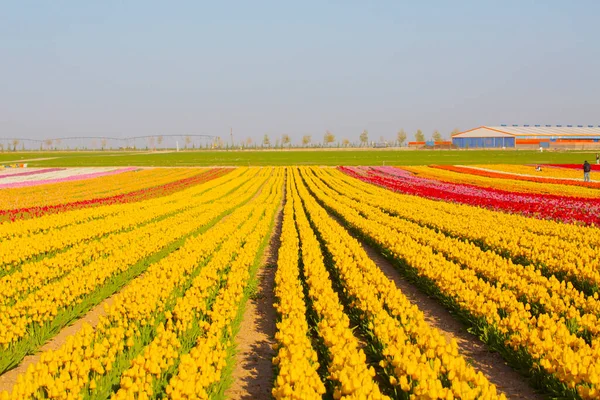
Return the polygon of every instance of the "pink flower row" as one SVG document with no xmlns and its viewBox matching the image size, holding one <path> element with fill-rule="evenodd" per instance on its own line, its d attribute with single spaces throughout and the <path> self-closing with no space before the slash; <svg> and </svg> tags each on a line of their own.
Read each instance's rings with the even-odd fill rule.
<svg viewBox="0 0 600 400">
<path fill-rule="evenodd" d="M 11 184 L 0 184 L 0 189 L 7 188 L 17 188 L 56 183 L 88 179 L 118 174 L 120 173 L 132 171 L 138 169 L 137 167 L 129 167 L 125 168 L 117 169 L 113 170 L 91 173 L 64 177 L 44 180 L 31 181 L 10 183 Z"/>
</svg>

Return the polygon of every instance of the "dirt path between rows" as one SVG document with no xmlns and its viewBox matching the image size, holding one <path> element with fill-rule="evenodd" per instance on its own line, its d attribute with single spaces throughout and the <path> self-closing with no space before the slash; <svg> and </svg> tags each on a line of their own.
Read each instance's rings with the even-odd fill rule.
<svg viewBox="0 0 600 400">
<path fill-rule="evenodd" d="M 489 351 L 484 343 L 468 332 L 466 326 L 454 318 L 450 312 L 435 299 L 430 297 L 422 292 L 415 286 L 402 277 L 391 262 L 375 249 L 357 238 L 368 255 L 379 267 L 388 278 L 393 281 L 406 297 L 422 311 L 427 322 L 432 326 L 440 330 L 448 340 L 453 338 L 457 341 L 461 354 L 467 358 L 475 368 L 481 371 L 488 379 L 492 383 L 510 399 L 544 399 L 543 395 L 537 394 L 524 377 L 509 366 L 499 353 Z"/>
<path fill-rule="evenodd" d="M 226 398 L 233 399 L 272 399 L 271 391 L 273 384 L 274 375 L 272 360 L 275 354 L 273 347 L 276 328 L 276 312 L 273 306 L 275 301 L 274 290 L 274 281 L 282 226 L 283 212 L 283 204 L 282 203 L 276 213 L 274 230 L 271 235 L 268 246 L 263 256 L 263 260 L 257 274 L 258 285 L 256 294 L 248 300 L 244 313 L 239 332 L 235 339 L 237 352 L 235 358 L 235 366 L 232 375 L 233 382 L 225 393 Z"/>
<path fill-rule="evenodd" d="M 39 348 L 35 355 L 26 356 L 17 367 L 0 375 L 0 392 L 6 390 L 10 392 L 17 381 L 17 378 L 20 374 L 25 373 L 30 364 L 38 362 L 42 353 L 49 350 L 57 350 L 65 343 L 68 337 L 76 334 L 82 327 L 85 322 L 93 327 L 98 324 L 100 317 L 106 315 L 105 307 L 109 307 L 114 302 L 114 297 L 118 292 L 91 308 L 85 315 L 78 319 L 71 325 L 64 328 L 48 342 Z"/>
</svg>

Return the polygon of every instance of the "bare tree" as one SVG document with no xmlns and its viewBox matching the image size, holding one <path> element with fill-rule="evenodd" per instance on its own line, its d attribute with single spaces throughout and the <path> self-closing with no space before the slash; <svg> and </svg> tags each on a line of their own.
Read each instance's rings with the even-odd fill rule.
<svg viewBox="0 0 600 400">
<path fill-rule="evenodd" d="M 185 147 L 187 150 L 188 145 L 191 144 L 192 140 L 191 136 L 186 136 L 185 139 Z"/>
<path fill-rule="evenodd" d="M 364 129 L 360 136 L 361 147 L 362 146 L 366 146 L 368 143 L 368 130 Z"/>
<path fill-rule="evenodd" d="M 13 139 L 12 142 L 13 147 L 13 151 L 16 151 L 16 149 L 18 145 L 21 142 L 17 139 Z"/>
<path fill-rule="evenodd" d="M 270 147 L 271 143 L 268 134 L 265 134 L 263 138 L 263 147 Z"/>
<path fill-rule="evenodd" d="M 156 137 L 152 136 L 148 138 L 148 144 L 151 149 L 154 150 L 156 149 L 155 146 Z"/>
<path fill-rule="evenodd" d="M 329 145 L 329 144 L 334 142 L 335 141 L 335 137 L 333 133 L 328 130 L 327 130 L 324 136 L 324 142 L 323 140 L 324 145 L 330 146 Z"/>
<path fill-rule="evenodd" d="M 458 128 L 456 128 L 452 130 L 451 135 L 452 136 L 457 134 L 461 132 L 460 131 Z"/>
<path fill-rule="evenodd" d="M 161 144 L 162 146 L 163 140 L 164 139 L 162 135 L 161 135 L 157 137 L 157 143 L 160 148 Z"/>
<path fill-rule="evenodd" d="M 246 142 L 245 140 L 246 144 L 246 147 L 250 147 L 252 145 L 253 141 L 254 140 L 250 137 L 247 137 Z"/>
<path fill-rule="evenodd" d="M 400 146 L 404 146 L 403 145 L 407 138 L 407 136 L 404 130 L 405 129 L 400 129 L 397 134 L 397 140 Z"/>
<path fill-rule="evenodd" d="M 62 140 L 60 139 L 55 139 L 55 148 L 60 148 L 60 146 L 62 142 Z"/>
<path fill-rule="evenodd" d="M 344 147 L 348 147 L 348 146 L 350 143 L 349 139 L 345 138 L 342 140 L 342 144 Z"/>
<path fill-rule="evenodd" d="M 50 150 L 53 142 L 52 139 L 46 139 L 44 142 L 44 143 L 46 146 L 47 150 Z"/>
<path fill-rule="evenodd" d="M 107 144 L 107 140 L 106 139 L 102 139 L 101 142 L 101 149 L 104 150 Z"/>
<path fill-rule="evenodd" d="M 309 144 L 311 143 L 311 135 L 304 135 L 302 139 L 302 145 L 305 147 Z"/>
<path fill-rule="evenodd" d="M 282 134 L 282 141 L 281 139 L 282 146 L 289 145 L 290 148 L 291 146 L 291 139 L 289 135 L 288 134 L 284 134 L 283 136 Z"/>
<path fill-rule="evenodd" d="M 441 134 L 438 130 L 435 130 L 433 134 L 432 133 L 432 138 L 434 142 L 440 142 L 444 139 L 443 138 Z"/>
</svg>

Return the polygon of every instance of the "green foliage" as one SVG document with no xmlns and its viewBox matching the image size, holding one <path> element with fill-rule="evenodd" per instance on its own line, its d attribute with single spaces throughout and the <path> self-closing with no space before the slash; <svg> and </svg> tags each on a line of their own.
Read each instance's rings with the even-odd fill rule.
<svg viewBox="0 0 600 400">
<path fill-rule="evenodd" d="M 382 149 L 363 149 L 338 151 L 334 149 L 312 150 L 293 150 L 282 152 L 256 149 L 252 150 L 218 151 L 202 150 L 179 152 L 152 153 L 123 151 L 53 152 L 49 154 L 45 152 L 8 152 L 0 153 L 0 163 L 8 164 L 25 160 L 48 157 L 53 159 L 34 161 L 28 161 L 29 167 L 70 167 L 113 166 L 175 166 L 179 167 L 198 166 L 227 166 L 326 165 L 383 165 L 403 165 L 506 164 L 581 163 L 585 158 L 595 157 L 595 152 L 590 150 L 587 154 L 580 151 L 566 152 L 545 152 L 522 150 L 458 150 L 444 151 L 436 150 L 398 151 Z"/>
</svg>

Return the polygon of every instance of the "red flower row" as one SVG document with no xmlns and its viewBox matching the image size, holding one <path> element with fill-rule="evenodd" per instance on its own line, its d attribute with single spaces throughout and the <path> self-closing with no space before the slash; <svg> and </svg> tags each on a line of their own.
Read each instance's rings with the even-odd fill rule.
<svg viewBox="0 0 600 400">
<path fill-rule="evenodd" d="M 104 205 L 119 204 L 135 202 L 168 195 L 185 189 L 194 185 L 209 181 L 224 175 L 232 170 L 227 168 L 217 168 L 183 179 L 158 186 L 141 189 L 137 191 L 106 197 L 79 201 L 55 205 L 32 207 L 7 210 L 0 210 L 0 221 L 9 219 L 12 221 L 20 219 L 26 219 L 73 210 Z"/>
<path fill-rule="evenodd" d="M 578 198 L 544 194 L 537 194 L 519 193 L 470 185 L 445 182 L 433 179 L 420 178 L 403 170 L 383 167 L 338 167 L 341 171 L 355 178 L 401 193 L 420 196 L 425 198 L 460 203 L 499 211 L 522 214 L 531 217 L 543 219 L 551 219 L 563 222 L 577 222 L 596 225 L 600 224 L 600 199 Z"/>
</svg>

